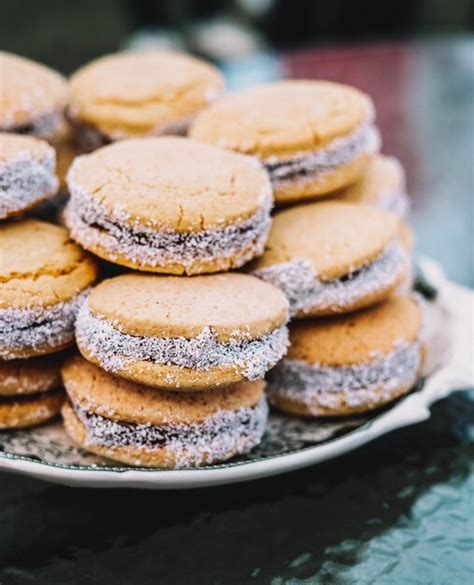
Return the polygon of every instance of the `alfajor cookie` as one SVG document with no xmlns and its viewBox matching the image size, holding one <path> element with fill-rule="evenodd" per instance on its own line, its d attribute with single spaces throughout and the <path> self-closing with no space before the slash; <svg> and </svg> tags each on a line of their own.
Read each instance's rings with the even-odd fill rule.
<svg viewBox="0 0 474 585">
<path fill-rule="evenodd" d="M 268 409 L 264 394 L 264 382 L 260 380 L 252 382 L 244 382 L 208 392 L 180 394 L 152 389 L 111 375 L 80 358 L 75 358 L 66 364 L 63 370 L 63 380 L 69 399 L 62 409 L 66 431 L 77 444 L 94 453 L 135 466 L 171 468 L 195 467 L 219 462 L 249 451 L 260 442 L 265 428 Z"/>
<path fill-rule="evenodd" d="M 286 323 L 288 315 L 287 301 L 280 290 L 252 276 L 238 273 L 229 273 L 188 278 L 135 274 L 123 275 L 104 281 L 97 286 L 79 312 L 76 325 L 76 341 L 83 356 L 105 370 L 140 383 L 171 390 L 198 390 L 225 385 L 247 379 L 253 380 L 261 377 L 285 355 L 288 341 Z"/>
<path fill-rule="evenodd" d="M 354 88 L 332 82 L 299 80 L 295 81 L 285 81 L 259 86 L 227 95 L 197 117 L 190 131 L 192 138 L 258 157 L 265 165 L 270 175 L 277 203 L 287 203 L 327 194 L 349 184 L 357 179 L 365 169 L 373 153 L 378 151 L 380 139 L 374 124 L 374 109 L 371 98 Z"/>
<path fill-rule="evenodd" d="M 397 287 L 408 269 L 407 252 L 400 242 L 399 219 L 391 213 L 374 207 L 330 201 L 307 204 L 282 211 L 275 215 L 269 239 L 263 256 L 256 260 L 250 268 L 254 275 L 280 288 L 289 299 L 290 313 L 294 318 L 350 312 L 371 305 L 384 299 Z"/>
<path fill-rule="evenodd" d="M 408 392 L 418 380 L 423 357 L 422 310 L 417 300 L 410 297 L 395 296 L 385 302 L 351 315 L 345 315 L 326 319 L 295 322 L 290 327 L 290 349 L 287 356 L 269 375 L 268 394 L 271 404 L 284 411 L 303 416 L 337 416 L 364 412 L 381 406 Z"/>
<path fill-rule="evenodd" d="M 53 136 L 62 120 L 63 113 L 67 100 L 67 81 L 63 76 L 45 66 L 22 57 L 0 51 L 1 90 L 0 95 L 0 130 L 20 134 L 28 134 L 48 139 Z"/>
<path fill-rule="evenodd" d="M 32 137 L 6 133 L 0 133 L 0 219 L 19 214 L 37 205 L 45 199 L 54 195 L 58 189 L 58 180 L 55 174 L 55 167 L 56 161 L 55 150 L 45 141 Z"/>
<path fill-rule="evenodd" d="M 4 361 L 0 360 L 0 429 L 23 428 L 40 424 L 59 414 L 64 398 L 64 394 L 61 390 L 62 386 L 60 371 L 63 353 L 51 356 L 43 356 L 34 358 Z"/>
<path fill-rule="evenodd" d="M 382 155 L 378 155 L 373 157 L 360 177 L 355 183 L 333 194 L 337 200 L 350 203 L 359 203 L 375 206 L 389 211 L 402 218 L 407 216 L 409 209 L 409 199 L 406 192 L 405 173 L 402 164 L 395 158 Z"/>
<path fill-rule="evenodd" d="M 93 61 L 76 72 L 70 80 L 70 96 L 67 114 L 75 130 L 76 136 L 83 147 L 90 150 L 119 139 L 169 134 L 185 134 L 189 123 L 195 115 L 208 106 L 224 89 L 223 77 L 215 67 L 191 56 L 170 51 L 147 51 L 143 52 L 127 52 L 109 55 Z"/>
<path fill-rule="evenodd" d="M 69 239 L 67 231 L 63 228 L 31 219 L 15 222 L 7 222 L 0 225 L 0 249 L 2 253 L 0 268 L 0 359 L 7 360 L 30 357 L 55 352 L 72 344 L 74 339 L 74 323 L 77 312 L 96 276 L 96 265 L 78 246 Z"/>
<path fill-rule="evenodd" d="M 187 275 L 228 270 L 239 267 L 262 252 L 270 228 L 272 199 L 271 186 L 265 170 L 252 158 L 180 137 L 163 137 L 122 141 L 76 158 L 68 175 L 68 183 L 71 199 L 65 211 L 65 220 L 73 238 L 84 247 L 102 258 L 137 270 Z"/>
<path fill-rule="evenodd" d="M 0 359 L 0 396 L 30 395 L 48 391 L 57 388 L 61 387 L 60 369 L 64 358 L 63 352 L 56 354 L 24 359 L 17 359 L 5 361 Z"/>
</svg>

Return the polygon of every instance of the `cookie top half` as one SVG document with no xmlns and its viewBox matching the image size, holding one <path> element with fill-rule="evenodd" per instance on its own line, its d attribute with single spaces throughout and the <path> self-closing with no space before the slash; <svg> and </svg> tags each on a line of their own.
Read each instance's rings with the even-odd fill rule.
<svg viewBox="0 0 474 585">
<path fill-rule="evenodd" d="M 325 81 L 294 80 L 266 84 L 226 95 L 197 117 L 191 129 L 190 136 L 196 139 L 248 154 L 252 154 L 264 159 L 272 157 L 283 158 L 314 152 L 325 147 L 332 141 L 346 136 L 373 119 L 374 111 L 372 101 L 367 95 L 356 89 L 346 85 Z"/>
<path fill-rule="evenodd" d="M 325 366 L 338 367 L 362 364 L 384 356 L 394 350 L 401 344 L 411 344 L 419 339 L 422 322 L 422 314 L 420 304 L 411 296 L 394 296 L 385 302 L 356 313 L 319 320 L 295 321 L 290 327 L 290 348 L 286 358 Z"/>
<path fill-rule="evenodd" d="M 405 175 L 403 167 L 399 161 L 393 157 L 382 155 L 375 155 L 370 160 L 365 171 L 357 182 L 333 194 L 340 200 L 351 203 L 363 203 L 370 204 L 377 201 L 382 196 L 404 192 L 405 188 Z"/>
<path fill-rule="evenodd" d="M 214 389 L 210 392 L 184 393 L 183 394 L 151 388 L 122 379 L 109 374 L 80 357 L 75 357 L 68 361 L 62 369 L 62 375 L 67 392 L 74 405 L 81 407 L 88 411 L 111 419 L 141 424 L 164 425 L 200 423 L 208 417 L 220 412 L 255 406 L 261 398 L 264 387 L 264 381 L 243 382 L 226 387 Z"/>
<path fill-rule="evenodd" d="M 9 130 L 29 124 L 45 116 L 62 112 L 66 104 L 67 98 L 67 83 L 64 77 L 46 66 L 18 56 L 4 52 L 0 52 L 0 67 L 2 86 L 0 93 L 0 129 Z"/>
<path fill-rule="evenodd" d="M 45 141 L 31 136 L 0 132 L 0 165 L 10 163 L 20 159 L 31 159 L 39 161 L 50 159 L 55 160 L 55 150 Z"/>
<path fill-rule="evenodd" d="M 276 264 L 289 262 L 302 259 L 310 262 L 318 278 L 322 280 L 333 280 L 358 269 L 377 258 L 398 235 L 399 221 L 397 217 L 383 210 L 363 205 L 329 201 L 302 205 L 281 211 L 275 215 L 264 255 L 255 262 L 251 269 L 255 270 Z"/>
<path fill-rule="evenodd" d="M 109 55 L 96 60 L 78 70 L 72 77 L 70 83 L 70 98 L 68 112 L 73 120 L 92 125 L 112 139 L 143 136 L 157 133 L 161 127 L 189 118 L 203 109 L 223 91 L 223 78 L 215 67 L 191 56 L 169 51 L 147 51 L 145 52 L 127 52 Z"/>
<path fill-rule="evenodd" d="M 0 224 L 0 248 L 1 252 L 0 273 L 0 309 L 24 309 L 36 306 L 46 307 L 70 299 L 86 288 L 95 280 L 97 269 L 93 261 L 82 249 L 69 239 L 68 231 L 63 228 L 44 222 L 31 219 L 25 219 L 21 221 L 13 221 Z"/>
<path fill-rule="evenodd" d="M 118 142 L 76 159 L 68 175 L 68 186 L 73 197 L 85 197 L 95 202 L 123 223 L 142 224 L 147 227 L 180 232 L 199 231 L 212 227 L 222 227 L 253 215 L 272 194 L 267 172 L 254 159 L 185 138 L 173 137 L 162 137 L 127 140 Z"/>
<path fill-rule="evenodd" d="M 198 336 L 204 328 L 209 327 L 219 341 L 224 342 L 230 339 L 252 339 L 267 335 L 286 323 L 288 309 L 287 302 L 282 292 L 275 287 L 252 276 L 238 273 L 222 274 L 184 278 L 138 274 L 123 275 L 102 282 L 92 292 L 87 303 L 93 316 L 104 318 L 112 323 L 123 333 L 134 335 L 172 338 L 183 337 L 189 339 Z"/>
</svg>

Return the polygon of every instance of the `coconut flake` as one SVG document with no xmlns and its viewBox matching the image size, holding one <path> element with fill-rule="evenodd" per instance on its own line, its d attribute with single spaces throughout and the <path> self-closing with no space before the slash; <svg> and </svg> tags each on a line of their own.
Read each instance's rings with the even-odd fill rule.
<svg viewBox="0 0 474 585">
<path fill-rule="evenodd" d="M 283 160 L 273 157 L 268 158 L 263 161 L 269 173 L 273 185 L 277 187 L 284 186 L 287 182 L 300 181 L 309 181 L 349 163 L 363 154 L 377 152 L 380 147 L 380 134 L 371 121 L 363 125 L 350 135 L 333 140 L 327 148 L 318 150 L 310 154 L 296 156 L 287 160 Z"/>
<path fill-rule="evenodd" d="M 14 308 L 10 309 L 0 309 L 0 358 L 6 360 L 16 359 L 22 357 L 22 352 L 26 349 L 32 349 L 44 346 L 50 348 L 61 347 L 73 341 L 74 337 L 74 323 L 79 309 L 91 290 L 87 289 L 68 301 L 58 303 L 48 307 L 37 306 L 25 309 Z"/>
<path fill-rule="evenodd" d="M 0 219 L 6 218 L 8 214 L 28 208 L 36 202 L 55 193 L 58 188 L 58 180 L 55 175 L 56 154 L 53 148 L 49 148 L 47 154 L 44 158 L 38 159 L 25 152 L 18 155 L 12 160 L 5 161 L 0 164 Z"/>
<path fill-rule="evenodd" d="M 254 272 L 255 276 L 280 288 L 286 296 L 289 302 L 291 315 L 310 313 L 315 310 L 344 310 L 364 298 L 394 285 L 407 263 L 407 254 L 397 239 L 386 248 L 384 252 L 375 260 L 358 270 L 350 272 L 342 278 L 330 281 L 321 281 L 317 276 L 310 261 L 303 258 L 297 258 L 289 262 L 277 264 L 259 269 Z"/>
<path fill-rule="evenodd" d="M 352 407 L 388 402 L 400 388 L 413 386 L 416 382 L 421 362 L 421 340 L 408 344 L 397 342 L 392 352 L 382 357 L 376 356 L 373 360 L 361 365 L 331 367 L 318 364 L 312 364 L 299 360 L 285 359 L 269 373 L 267 389 L 270 401 L 278 402 L 278 399 L 288 399 L 305 406 L 316 415 L 320 408 L 337 408 L 343 401 Z"/>
<path fill-rule="evenodd" d="M 20 125 L 10 125 L 2 130 L 11 133 L 29 135 L 44 139 L 49 139 L 53 137 L 63 122 L 63 117 L 62 113 L 56 112 L 52 112 L 36 118 L 24 124 Z M 21 104 L 21 108 L 24 112 L 30 110 L 29 104 Z"/>
<path fill-rule="evenodd" d="M 96 359 L 104 370 L 114 373 L 126 371 L 137 362 L 145 361 L 157 364 L 166 364 L 201 371 L 217 368 L 233 367 L 250 380 L 263 378 L 266 372 L 278 362 L 286 352 L 288 347 L 288 331 L 286 326 L 282 326 L 262 338 L 250 340 L 237 335 L 225 343 L 218 342 L 215 334 L 206 326 L 197 337 L 189 339 L 182 337 L 172 338 L 144 337 L 131 335 L 121 331 L 117 323 L 109 321 L 101 316 L 92 314 L 86 301 L 79 312 L 76 324 L 76 338 L 80 348 L 85 348 L 90 356 Z"/>
<path fill-rule="evenodd" d="M 145 453 L 165 449 L 170 461 L 174 462 L 174 467 L 183 468 L 218 462 L 238 454 L 247 453 L 260 442 L 264 432 L 268 415 L 268 407 L 265 396 L 254 407 L 244 407 L 234 410 L 221 410 L 198 423 L 190 423 L 168 424 L 161 426 L 149 424 L 136 424 L 113 420 L 87 411 L 76 405 L 72 406 L 87 431 L 85 446 L 97 446 L 141 449 Z"/>
</svg>

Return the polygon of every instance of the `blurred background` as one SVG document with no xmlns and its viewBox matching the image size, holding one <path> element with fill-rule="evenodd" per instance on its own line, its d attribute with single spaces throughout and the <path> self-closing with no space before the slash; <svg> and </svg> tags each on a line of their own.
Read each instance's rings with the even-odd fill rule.
<svg viewBox="0 0 474 585">
<path fill-rule="evenodd" d="M 56 0 L 3 0 L 0 4 L 0 36 L 2 48 L 37 59 L 68 73 L 87 61 L 99 55 L 129 46 L 160 45 L 181 47 L 216 61 L 228 61 L 264 51 L 294 49 L 337 41 L 346 43 L 393 38 L 409 38 L 466 33 L 474 28 L 474 2 L 469 0 L 205 0 L 82 0 L 75 2 Z"/>
</svg>

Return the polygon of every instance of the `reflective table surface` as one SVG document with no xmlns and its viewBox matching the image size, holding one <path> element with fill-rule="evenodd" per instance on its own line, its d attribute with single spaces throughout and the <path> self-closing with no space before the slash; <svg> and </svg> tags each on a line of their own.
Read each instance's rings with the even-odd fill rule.
<svg viewBox="0 0 474 585">
<path fill-rule="evenodd" d="M 51 585 L 123 585 L 344 584 L 466 585 L 474 582 L 474 391 L 463 391 L 434 405 L 430 420 L 386 436 L 357 451 L 321 465 L 278 477 L 225 487 L 169 492 L 76 489 L 59 487 L 28 478 L 0 473 L 0 584 L 7 585 L 36 583 Z M 280 76 L 330 78 L 355 84 L 373 94 L 384 139 L 384 152 L 398 156 L 407 168 L 418 250 L 442 262 L 450 279 L 472 287 L 473 271 L 474 40 L 463 38 L 432 42 L 398 43 L 316 49 L 276 57 L 267 55 L 225 67 L 230 79 L 240 85 Z"/>
</svg>

